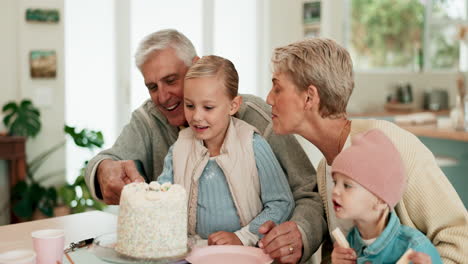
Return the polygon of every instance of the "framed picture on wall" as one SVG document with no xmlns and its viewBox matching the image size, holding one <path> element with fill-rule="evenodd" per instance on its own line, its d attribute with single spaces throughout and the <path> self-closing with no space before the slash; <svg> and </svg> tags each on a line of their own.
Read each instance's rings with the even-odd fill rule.
<svg viewBox="0 0 468 264">
<path fill-rule="evenodd" d="M 303 22 L 304 24 L 315 23 L 320 22 L 321 16 L 321 2 L 316 0 L 317 1 L 314 1 L 304 2 L 303 7 Z"/>
<path fill-rule="evenodd" d="M 56 78 L 56 70 L 57 66 L 56 59 L 56 52 L 53 50 L 34 50 L 30 52 L 30 74 L 31 78 Z"/>
<path fill-rule="evenodd" d="M 57 9 L 43 9 L 35 8 L 37 9 L 32 8 L 28 8 L 26 11 L 26 21 L 30 22 L 41 23 L 58 23 L 60 19 L 59 10 Z"/>
</svg>

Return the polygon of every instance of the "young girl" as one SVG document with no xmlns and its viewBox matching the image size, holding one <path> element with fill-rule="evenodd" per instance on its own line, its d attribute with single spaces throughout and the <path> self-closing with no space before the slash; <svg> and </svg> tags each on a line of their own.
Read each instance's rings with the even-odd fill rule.
<svg viewBox="0 0 468 264">
<path fill-rule="evenodd" d="M 205 56 L 196 62 L 188 71 L 185 77 L 184 92 L 185 116 L 190 128 L 181 130 L 178 139 L 170 149 L 165 159 L 164 169 L 157 181 L 161 183 L 170 182 L 180 184 L 185 187 L 189 196 L 188 207 L 188 230 L 191 235 L 197 234 L 211 245 L 256 245 L 260 235 L 258 229 L 264 222 L 271 220 L 277 224 L 289 219 L 295 204 L 286 178 L 268 143 L 258 133 L 254 127 L 234 117 L 242 102 L 242 98 L 238 94 L 238 75 L 234 66 L 229 60 L 216 56 Z"/>
<path fill-rule="evenodd" d="M 398 217 L 393 210 L 405 191 L 406 183 L 406 177 L 404 167 L 398 151 L 387 136 L 381 131 L 377 129 L 373 129 L 353 137 L 351 146 L 340 153 L 335 159 L 332 165 L 332 174 L 334 185 L 332 195 L 334 209 L 337 217 L 341 219 L 352 219 L 355 225 L 347 236 L 351 249 L 346 249 L 335 245 L 332 255 L 333 263 L 381 263 L 396 263 L 409 248 L 417 252 L 410 255 L 409 259 L 414 263 L 442 263 L 439 253 L 423 233 L 413 228 L 401 225 Z"/>
</svg>

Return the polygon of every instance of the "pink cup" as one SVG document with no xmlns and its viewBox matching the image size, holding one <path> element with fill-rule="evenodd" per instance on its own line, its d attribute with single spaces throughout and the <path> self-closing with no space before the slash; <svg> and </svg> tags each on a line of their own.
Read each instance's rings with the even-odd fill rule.
<svg viewBox="0 0 468 264">
<path fill-rule="evenodd" d="M 64 230 L 60 229 L 45 229 L 43 230 L 38 230 L 31 233 L 33 240 L 33 245 L 37 255 L 37 264 L 52 264 L 63 263 L 64 246 L 65 240 Z"/>
<path fill-rule="evenodd" d="M 30 250 L 13 250 L 2 253 L 0 253 L 0 264 L 35 264 L 36 262 L 36 254 L 34 251 Z"/>
</svg>

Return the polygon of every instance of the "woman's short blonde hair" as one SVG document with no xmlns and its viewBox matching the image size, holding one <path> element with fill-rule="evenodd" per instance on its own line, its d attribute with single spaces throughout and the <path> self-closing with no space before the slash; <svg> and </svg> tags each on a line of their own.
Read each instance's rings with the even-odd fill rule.
<svg viewBox="0 0 468 264">
<path fill-rule="evenodd" d="M 345 115 L 346 111 L 346 107 L 354 86 L 354 82 L 352 61 L 348 52 L 342 47 L 334 41 L 329 39 L 313 38 L 307 39 L 284 46 L 275 49 L 272 57 L 273 71 L 288 74 L 291 79 L 299 91 L 306 91 L 310 85 L 314 85 L 317 89 L 320 97 L 320 112 L 322 117 L 328 117 L 337 118 Z"/>
<path fill-rule="evenodd" d="M 191 66 L 185 76 L 185 80 L 196 78 L 205 77 L 215 77 L 221 81 L 224 85 L 226 89 L 227 94 L 230 99 L 234 99 L 238 94 L 238 85 L 239 79 L 238 74 L 234 65 L 230 60 L 218 56 L 212 55 L 204 56 Z"/>
</svg>

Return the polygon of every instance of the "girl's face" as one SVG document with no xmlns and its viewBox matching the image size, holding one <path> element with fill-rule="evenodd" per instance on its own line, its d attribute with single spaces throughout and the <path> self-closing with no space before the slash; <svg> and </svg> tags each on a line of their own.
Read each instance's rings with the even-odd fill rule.
<svg viewBox="0 0 468 264">
<path fill-rule="evenodd" d="M 221 146 L 230 121 L 230 116 L 235 114 L 239 108 L 240 100 L 240 96 L 233 99 L 229 97 L 223 83 L 215 77 L 202 77 L 185 80 L 184 86 L 184 110 L 186 119 L 191 128 L 194 132 L 197 139 L 203 140 L 206 146 L 216 146 L 220 148 Z"/>
<path fill-rule="evenodd" d="M 352 179 L 340 173 L 334 173 L 332 174 L 334 184 L 332 196 L 333 205 L 337 218 L 348 219 L 356 221 L 363 220 L 372 220 L 369 218 L 375 216 L 376 210 L 380 210 L 378 206 L 379 204 L 379 199 L 373 194 Z"/>
<path fill-rule="evenodd" d="M 304 119 L 305 103 L 306 92 L 299 92 L 295 85 L 287 74 L 279 72 L 274 72 L 272 79 L 272 88 L 267 97 L 267 103 L 272 106 L 272 118 L 274 131 L 278 134 L 289 134 L 296 133 L 298 128 L 302 124 Z"/>
</svg>

